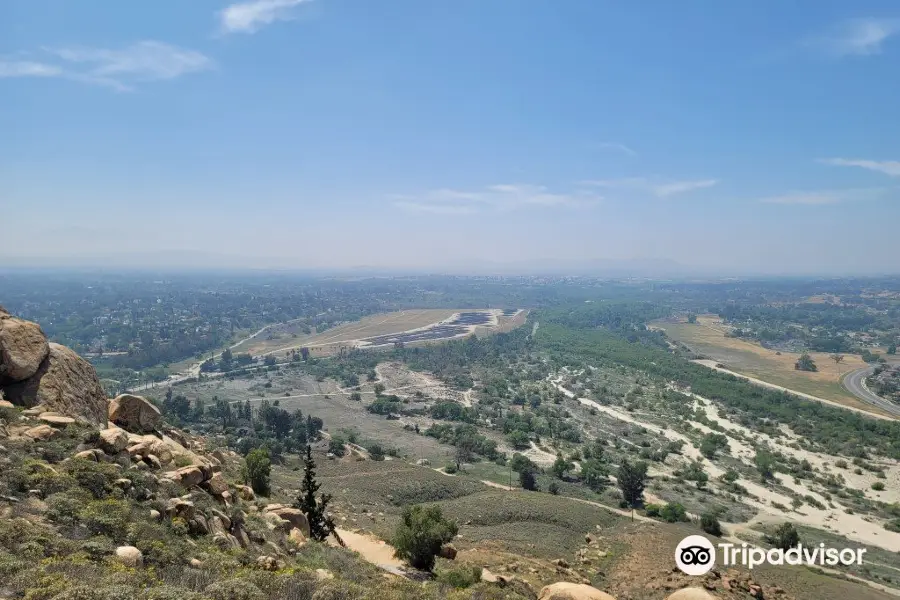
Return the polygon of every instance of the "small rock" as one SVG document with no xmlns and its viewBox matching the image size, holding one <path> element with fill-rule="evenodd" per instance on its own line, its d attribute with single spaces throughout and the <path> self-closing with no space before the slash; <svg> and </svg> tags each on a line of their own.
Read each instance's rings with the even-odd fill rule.
<svg viewBox="0 0 900 600">
<path fill-rule="evenodd" d="M 192 568 L 199 569 L 203 567 L 204 563 L 200 560 L 196 558 L 192 558 L 189 563 L 189 564 Z"/>
<path fill-rule="evenodd" d="M 278 571 L 278 563 L 277 559 L 271 556 L 259 556 L 256 561 L 257 567 L 267 571 Z"/>
<path fill-rule="evenodd" d="M 143 556 L 140 550 L 133 546 L 121 546 L 116 549 L 115 553 L 117 560 L 127 567 L 137 568 L 143 565 Z"/>
<path fill-rule="evenodd" d="M 64 428 L 71 424 L 75 423 L 75 419 L 61 415 L 61 414 L 53 412 L 46 412 L 39 415 L 37 419 L 54 427 L 60 428 Z"/>
<path fill-rule="evenodd" d="M 178 498 L 173 498 L 168 501 L 165 509 L 167 515 L 171 518 L 178 517 L 188 521 L 194 517 L 196 510 L 195 506 L 192 502 Z"/>
<path fill-rule="evenodd" d="M 29 429 L 24 432 L 25 436 L 37 441 L 46 441 L 55 438 L 60 434 L 59 430 L 53 428 L 48 425 L 44 424 Z"/>
<path fill-rule="evenodd" d="M 155 520 L 160 520 L 162 516 L 162 514 L 157 510 L 153 509 L 149 511 L 149 515 L 150 519 Z"/>
<path fill-rule="evenodd" d="M 126 478 L 120 478 L 115 480 L 113 484 L 117 487 L 123 490 L 126 490 L 131 488 L 133 484 L 131 480 Z"/>
<path fill-rule="evenodd" d="M 95 462 L 99 462 L 99 456 L 103 453 L 99 450 L 95 449 L 85 450 L 77 453 L 72 457 L 76 459 L 81 459 L 90 460 Z"/>
<path fill-rule="evenodd" d="M 445 559 L 450 560 L 455 560 L 458 552 L 454 546 L 450 544 L 444 544 L 440 549 L 438 556 Z"/>
<path fill-rule="evenodd" d="M 328 570 L 322 568 L 318 568 L 315 572 L 316 573 L 316 577 L 318 581 L 326 581 L 334 579 L 334 574 Z"/>
<path fill-rule="evenodd" d="M 288 538 L 297 545 L 300 546 L 304 545 L 307 541 L 307 537 L 303 533 L 302 531 L 295 527 L 292 527 L 288 535 Z"/>
<path fill-rule="evenodd" d="M 247 501 L 254 501 L 256 497 L 254 492 L 252 488 L 248 486 L 244 485 L 237 485 L 236 488 L 239 496 L 242 500 Z"/>
</svg>

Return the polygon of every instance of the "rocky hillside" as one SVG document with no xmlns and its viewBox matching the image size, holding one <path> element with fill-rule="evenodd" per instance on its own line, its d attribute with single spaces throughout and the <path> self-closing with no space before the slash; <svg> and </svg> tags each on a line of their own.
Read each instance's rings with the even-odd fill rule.
<svg viewBox="0 0 900 600">
<path fill-rule="evenodd" d="M 346 549 L 311 541 L 306 515 L 289 505 L 270 503 L 241 482 L 241 458 L 227 449 L 209 448 L 207 440 L 167 426 L 158 408 L 145 398 L 128 394 L 107 400 L 92 365 L 67 348 L 48 342 L 38 325 L 15 318 L 0 307 L 0 514 L 0 598 L 26 598 L 30 600 L 109 600 L 127 598 L 158 600 L 372 599 L 436 598 L 611 600 L 612 596 L 578 581 L 559 581 L 537 590 L 514 576 L 499 576 L 466 567 L 437 581 L 418 573 L 387 572 Z M 707 578 L 703 588 L 680 589 L 668 597 L 677 600 L 699 600 L 720 597 L 764 597 L 765 589 L 754 584 L 727 586 Z M 658 598 L 690 582 L 682 576 L 662 580 L 651 597 Z M 630 598 L 641 597 L 617 584 Z"/>
</svg>

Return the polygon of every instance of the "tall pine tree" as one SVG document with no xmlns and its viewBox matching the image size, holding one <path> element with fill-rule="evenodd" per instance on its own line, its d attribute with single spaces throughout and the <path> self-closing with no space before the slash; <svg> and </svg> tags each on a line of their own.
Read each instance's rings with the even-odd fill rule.
<svg viewBox="0 0 900 600">
<path fill-rule="evenodd" d="M 316 541 L 325 541 L 329 535 L 333 535 L 340 545 L 344 547 L 344 542 L 337 533 L 335 524 L 332 518 L 327 512 L 327 507 L 331 500 L 331 495 L 322 493 L 317 500 L 316 495 L 320 487 L 315 478 L 315 464 L 311 452 L 311 446 L 307 444 L 304 462 L 304 477 L 301 487 L 301 493 L 294 506 L 302 511 L 306 517 L 310 528 L 310 537 Z"/>
</svg>

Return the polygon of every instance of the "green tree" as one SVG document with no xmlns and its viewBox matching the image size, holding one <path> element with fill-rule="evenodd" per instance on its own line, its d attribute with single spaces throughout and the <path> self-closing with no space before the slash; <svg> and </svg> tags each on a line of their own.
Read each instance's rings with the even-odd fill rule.
<svg viewBox="0 0 900 600">
<path fill-rule="evenodd" d="M 530 441 L 528 435 L 524 432 L 520 430 L 516 430 L 507 435 L 507 441 L 512 445 L 514 449 L 526 449 L 530 447 Z"/>
<path fill-rule="evenodd" d="M 343 457 L 346 451 L 345 448 L 346 440 L 342 437 L 337 435 L 333 435 L 329 442 L 328 452 L 338 457 Z"/>
<path fill-rule="evenodd" d="M 608 469 L 602 462 L 596 459 L 589 459 L 581 462 L 581 477 L 585 484 L 591 489 L 596 492 L 602 490 L 608 482 Z"/>
<path fill-rule="evenodd" d="M 767 542 L 776 547 L 786 551 L 799 545 L 800 541 L 799 534 L 792 523 L 782 523 L 775 531 L 772 535 L 767 535 L 765 538 Z"/>
<path fill-rule="evenodd" d="M 510 461 L 510 469 L 519 473 L 525 470 L 536 470 L 536 465 L 532 461 L 520 453 L 514 453 L 512 458 Z"/>
<path fill-rule="evenodd" d="M 458 527 L 456 523 L 443 517 L 440 507 L 436 506 L 425 507 L 417 505 L 405 508 L 402 514 L 401 521 L 397 528 L 391 541 L 397 557 L 406 560 L 415 568 L 426 571 L 430 571 L 434 568 L 435 560 L 443 545 L 451 541 L 457 535 Z"/>
<path fill-rule="evenodd" d="M 380 383 L 375 383 L 374 390 L 376 397 L 381 396 L 383 392 L 384 392 L 386 388 L 385 388 L 384 384 Z"/>
<path fill-rule="evenodd" d="M 722 530 L 721 525 L 716 515 L 711 513 L 702 513 L 700 520 L 701 529 L 708 534 L 720 537 L 722 536 Z"/>
<path fill-rule="evenodd" d="M 795 363 L 795 369 L 800 371 L 815 372 L 818 370 L 817 366 L 811 356 L 807 353 L 803 353 Z"/>
<path fill-rule="evenodd" d="M 521 487 L 525 490 L 532 491 L 536 491 L 537 487 L 536 477 L 534 471 L 529 468 L 526 468 L 519 472 L 519 482 Z"/>
<path fill-rule="evenodd" d="M 554 476 L 560 479 L 565 479 L 566 473 L 574 469 L 574 463 L 566 459 L 562 456 L 558 456 L 551 468 Z"/>
<path fill-rule="evenodd" d="M 887 347 L 886 354 L 891 355 L 896 355 L 897 353 L 897 346 L 894 342 Z"/>
<path fill-rule="evenodd" d="M 245 462 L 243 470 L 243 476 L 245 483 L 249 484 L 256 493 L 265 496 L 269 496 L 270 486 L 270 481 L 271 461 L 269 452 L 267 448 L 261 447 L 250 451 L 245 458 Z"/>
<path fill-rule="evenodd" d="M 219 367 L 222 372 L 231 370 L 233 362 L 233 354 L 230 348 L 228 348 L 221 354 L 220 363 Z"/>
<path fill-rule="evenodd" d="M 775 459 L 771 454 L 764 450 L 760 450 L 755 454 L 754 462 L 763 482 L 765 482 L 773 478 L 774 475 Z"/>
<path fill-rule="evenodd" d="M 693 313 L 689 313 L 687 317 L 687 322 L 690 324 L 695 324 L 697 321 L 697 315 Z"/>
<path fill-rule="evenodd" d="M 617 475 L 617 481 L 625 500 L 629 506 L 634 507 L 641 504 L 643 500 L 643 494 L 647 472 L 647 464 L 643 462 L 631 463 L 625 459 L 618 468 Z"/>
<path fill-rule="evenodd" d="M 715 459 L 718 453 L 723 450 L 727 450 L 729 446 L 727 437 L 721 434 L 715 433 L 709 433 L 702 438 L 699 450 L 703 456 L 711 460 Z"/>
<path fill-rule="evenodd" d="M 328 505 L 333 497 L 322 492 L 317 499 L 316 495 L 321 486 L 316 480 L 316 466 L 311 453 L 311 446 L 307 444 L 304 462 L 304 476 L 301 486 L 301 493 L 295 503 L 295 507 L 302 511 L 306 517 L 310 528 L 310 537 L 314 540 L 320 542 L 326 540 L 329 535 L 333 535 L 338 542 L 343 546 L 343 542 L 337 533 L 335 523 L 327 511 Z"/>
</svg>

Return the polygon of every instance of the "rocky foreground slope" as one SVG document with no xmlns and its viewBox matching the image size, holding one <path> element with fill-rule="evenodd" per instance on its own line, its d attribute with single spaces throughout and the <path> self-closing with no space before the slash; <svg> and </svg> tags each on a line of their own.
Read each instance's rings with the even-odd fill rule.
<svg viewBox="0 0 900 600">
<path fill-rule="evenodd" d="M 48 342 L 38 325 L 14 317 L 0 307 L 0 597 L 36 600 L 109 600 L 128 597 L 149 600 L 223 600 L 387 598 L 524 598 L 546 600 L 614 600 L 612 596 L 583 583 L 560 581 L 537 591 L 514 577 L 489 576 L 462 589 L 447 583 L 417 580 L 379 570 L 346 550 L 308 541 L 310 533 L 306 517 L 295 507 L 267 502 L 240 482 L 240 458 L 229 450 L 207 448 L 207 440 L 167 427 L 157 407 L 145 398 L 126 394 L 107 400 L 92 365 L 67 348 Z M 701 586 L 681 589 L 667 597 L 672 600 L 703 600 L 720 597 L 766 597 L 760 585 L 723 588 L 708 578 L 705 587 L 723 595 L 715 596 Z M 659 598 L 673 588 L 655 589 L 645 597 Z"/>
</svg>

